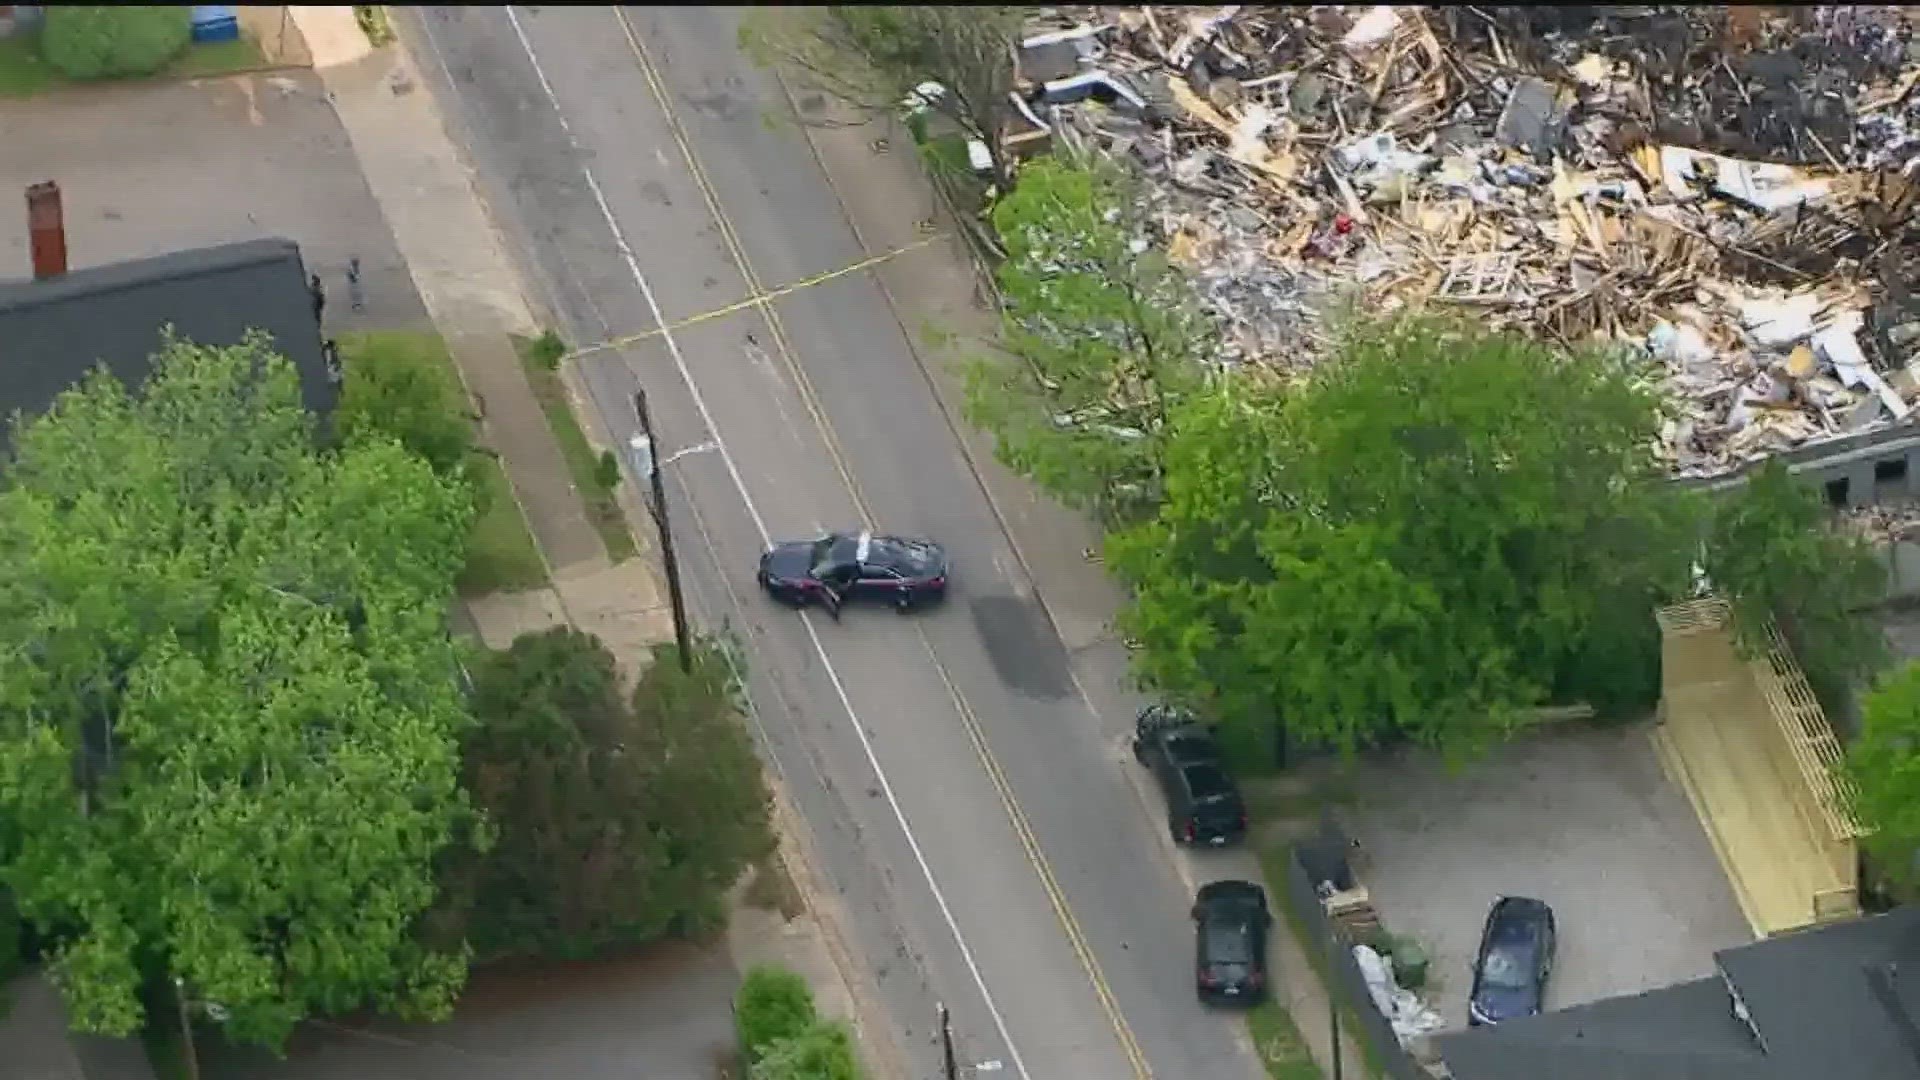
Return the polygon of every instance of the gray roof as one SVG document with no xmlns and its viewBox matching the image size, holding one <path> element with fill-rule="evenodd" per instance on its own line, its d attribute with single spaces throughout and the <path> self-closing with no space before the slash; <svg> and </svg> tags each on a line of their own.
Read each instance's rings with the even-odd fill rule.
<svg viewBox="0 0 1920 1080">
<path fill-rule="evenodd" d="M 138 388 L 147 377 L 165 325 L 171 324 L 182 337 L 201 344 L 225 346 L 239 343 L 250 328 L 265 331 L 298 371 L 307 407 L 323 416 L 331 411 L 336 396 L 327 376 L 305 271 L 297 244 L 287 239 L 260 239 L 74 271 L 58 278 L 0 283 L 0 452 L 10 443 L 10 417 L 16 412 L 42 414 L 60 394 L 102 363 L 130 388 Z"/>
<path fill-rule="evenodd" d="M 1806 1076 L 1825 1076 L 1832 1080 L 1920 1077 L 1920 1048 L 1914 1037 L 1916 968 L 1920 968 L 1920 907 L 1904 907 L 1888 913 L 1780 936 L 1718 954 L 1720 966 L 1746 1006 L 1770 1057 L 1797 1062 Z"/>
<path fill-rule="evenodd" d="M 1912 1080 L 1920 1068 L 1920 907 L 1900 910 L 1776 937 L 1716 954 L 1722 975 L 1636 995 L 1609 999 L 1500 1025 L 1437 1036 L 1436 1044 L 1456 1080 L 1758 1080 Z M 1735 993 L 1753 1022 L 1751 1028 L 1734 1014 Z"/>
<path fill-rule="evenodd" d="M 1436 1043 L 1456 1080 L 1705 1080 L 1788 1080 L 1785 1073 L 1773 1072 L 1747 1027 L 1733 1015 L 1730 994 L 1720 977 L 1711 977 L 1635 995 L 1608 999 L 1531 1018 L 1436 1037 Z"/>
</svg>

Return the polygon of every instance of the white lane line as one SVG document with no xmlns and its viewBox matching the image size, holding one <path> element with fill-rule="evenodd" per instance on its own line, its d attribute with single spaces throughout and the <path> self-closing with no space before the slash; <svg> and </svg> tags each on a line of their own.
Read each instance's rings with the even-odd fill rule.
<svg viewBox="0 0 1920 1080">
<path fill-rule="evenodd" d="M 668 351 L 746 509 L 765 547 L 770 547 L 772 537 L 709 410 L 651 288 L 589 164 L 513 6 L 504 9 L 517 38 L 562 129 L 576 153 L 577 163 L 633 280 L 641 292 Z M 808 612 L 798 612 L 814 649 L 853 728 L 888 805 L 899 826 L 1015 1068 L 1022 1080 L 1032 1079 L 973 954 L 940 887 L 886 773 Z"/>
</svg>

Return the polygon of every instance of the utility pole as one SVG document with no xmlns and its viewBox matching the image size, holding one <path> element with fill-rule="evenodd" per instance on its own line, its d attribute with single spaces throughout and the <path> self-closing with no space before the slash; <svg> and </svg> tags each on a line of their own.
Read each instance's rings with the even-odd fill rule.
<svg viewBox="0 0 1920 1080">
<path fill-rule="evenodd" d="M 1333 994 L 1329 993 L 1329 1017 L 1331 1036 L 1331 1055 L 1333 1080 L 1343 1080 L 1341 1034 L 1338 1013 L 1338 1007 Z"/>
<path fill-rule="evenodd" d="M 200 1080 L 200 1073 L 197 1060 L 197 1052 L 194 1042 L 183 979 L 177 976 L 173 980 L 176 991 L 176 998 L 189 1080 Z"/>
<path fill-rule="evenodd" d="M 673 540 L 659 459 L 655 449 L 657 445 L 645 391 L 640 387 L 634 394 L 634 405 L 641 432 L 641 440 L 636 440 L 634 465 L 643 472 L 650 485 L 652 505 L 650 509 L 657 528 L 668 585 L 676 639 L 683 672 L 690 672 L 692 665 L 690 633 L 678 565 Z"/>
<path fill-rule="evenodd" d="M 938 1005 L 938 1013 L 943 1050 L 945 1080 L 958 1080 L 959 1075 L 953 1042 L 949 1011 L 943 1003 Z"/>
</svg>

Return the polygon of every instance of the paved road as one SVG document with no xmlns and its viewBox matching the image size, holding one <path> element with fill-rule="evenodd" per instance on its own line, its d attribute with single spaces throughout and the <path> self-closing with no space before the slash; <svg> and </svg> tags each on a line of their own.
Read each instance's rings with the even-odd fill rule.
<svg viewBox="0 0 1920 1080">
<path fill-rule="evenodd" d="M 1190 995 L 1186 888 L 1124 775 L 1123 752 L 1093 712 L 908 349 L 908 339 L 865 274 L 840 275 L 760 307 L 680 325 L 764 290 L 828 274 L 861 258 L 832 191 L 795 130 L 778 122 L 785 100 L 735 49 L 737 12 L 713 8 L 423 8 L 405 13 L 427 79 L 450 106 L 452 133 L 468 148 L 497 221 L 568 338 L 581 343 L 670 329 L 582 362 L 593 403 L 622 439 L 635 428 L 628 402 L 636 378 L 649 390 L 665 450 L 715 444 L 674 464 L 670 493 L 697 613 L 708 626 L 727 622 L 748 641 L 754 699 L 770 755 L 808 820 L 917 1076 L 934 1074 L 933 1003 L 950 1003 L 965 1060 L 996 1061 L 1018 1078 L 1248 1078 L 1256 1070 L 1232 1019 L 1203 1012 Z M 751 565 L 767 540 L 868 520 L 945 540 L 956 554 L 956 595 L 947 607 L 902 620 L 884 610 L 851 612 L 841 625 L 772 608 L 753 592 Z"/>
</svg>

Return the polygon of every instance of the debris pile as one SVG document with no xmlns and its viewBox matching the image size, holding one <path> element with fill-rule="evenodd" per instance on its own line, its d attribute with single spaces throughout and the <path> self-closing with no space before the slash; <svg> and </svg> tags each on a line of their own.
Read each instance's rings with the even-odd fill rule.
<svg viewBox="0 0 1920 1080">
<path fill-rule="evenodd" d="M 1853 507 L 1838 516 L 1842 527 L 1875 545 L 1882 547 L 1896 543 L 1912 543 L 1920 540 L 1920 516 L 1911 505 Z"/>
<path fill-rule="evenodd" d="M 1107 153 L 1146 179 L 1148 216 L 1172 259 L 1188 270 L 1223 332 L 1219 362 L 1301 369 L 1324 339 L 1315 324 L 1343 299 L 1380 312 L 1441 304 L 1570 345 L 1598 341 L 1632 344 L 1673 401 L 1659 442 L 1675 476 L 1714 476 L 1781 450 L 1907 420 L 1920 398 L 1920 308 L 1904 283 L 1920 265 L 1920 63 L 1919 16 L 1897 7 L 1731 8 L 1656 7 L 1230 7 L 1043 8 L 1019 52 L 1017 154 L 1050 142 Z"/>
</svg>

